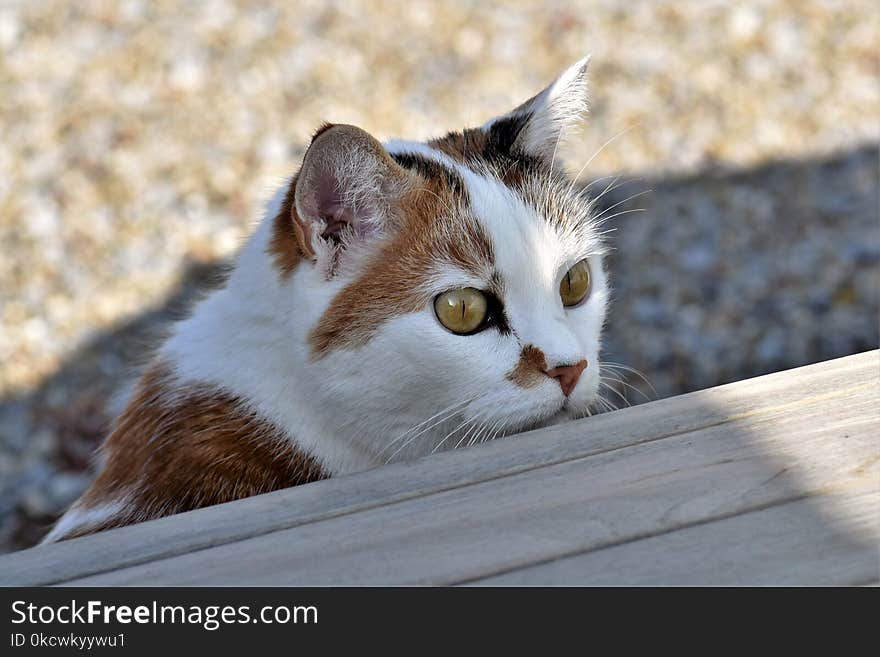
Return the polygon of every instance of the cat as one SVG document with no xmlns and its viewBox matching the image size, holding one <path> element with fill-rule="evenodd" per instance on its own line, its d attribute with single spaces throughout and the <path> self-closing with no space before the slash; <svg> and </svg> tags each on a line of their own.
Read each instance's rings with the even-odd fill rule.
<svg viewBox="0 0 880 657">
<path fill-rule="evenodd" d="M 43 542 L 56 541 L 489 440 L 531 428 L 587 415 L 598 399 L 600 342 L 609 291 L 603 256 L 606 250 L 591 203 L 555 161 L 560 140 L 582 119 L 587 107 L 587 57 L 568 69 L 548 87 L 513 110 L 482 125 L 425 142 L 394 140 L 384 144 L 353 125 L 324 124 L 314 135 L 298 172 L 271 200 L 261 223 L 244 247 L 225 286 L 203 299 L 160 347 L 101 449 L 103 464 L 94 482 L 60 519 Z"/>
</svg>

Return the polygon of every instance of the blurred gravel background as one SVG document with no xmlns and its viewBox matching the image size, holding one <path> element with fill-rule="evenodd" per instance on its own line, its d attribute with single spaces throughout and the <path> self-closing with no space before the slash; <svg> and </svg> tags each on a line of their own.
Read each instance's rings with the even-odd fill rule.
<svg viewBox="0 0 880 657">
<path fill-rule="evenodd" d="M 0 6 L 0 552 L 32 544 L 89 480 L 89 460 L 114 409 L 114 400 L 163 328 L 236 250 L 274 186 L 295 170 L 311 131 L 323 120 L 355 123 L 379 136 L 422 137 L 481 122 L 530 96 L 585 52 L 592 52 L 592 118 L 567 153 L 574 172 L 610 139 L 581 177 L 598 195 L 612 180 L 621 185 L 601 198 L 609 213 L 641 209 L 615 218 L 614 253 L 610 263 L 616 291 L 607 337 L 607 358 L 642 369 L 661 397 L 877 347 L 880 302 L 880 219 L 878 215 L 878 143 L 880 128 L 880 11 L 869 1 L 659 2 L 346 2 L 308 1 L 257 3 L 218 1 L 6 2 Z"/>
</svg>

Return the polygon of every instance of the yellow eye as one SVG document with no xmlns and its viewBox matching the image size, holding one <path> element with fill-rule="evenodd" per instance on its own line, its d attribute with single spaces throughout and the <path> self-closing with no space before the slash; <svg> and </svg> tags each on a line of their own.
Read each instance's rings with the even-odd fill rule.
<svg viewBox="0 0 880 657">
<path fill-rule="evenodd" d="M 458 334 L 469 334 L 475 332 L 483 323 L 486 317 L 488 305 L 486 296 L 477 289 L 468 287 L 448 291 L 437 296 L 434 302 L 435 313 L 441 324 L 451 331 Z"/>
<path fill-rule="evenodd" d="M 573 266 L 566 274 L 563 278 L 560 284 L 560 293 L 564 306 L 570 307 L 575 306 L 582 302 L 589 294 L 591 286 L 591 281 L 589 265 L 586 260 L 582 260 Z"/>
</svg>

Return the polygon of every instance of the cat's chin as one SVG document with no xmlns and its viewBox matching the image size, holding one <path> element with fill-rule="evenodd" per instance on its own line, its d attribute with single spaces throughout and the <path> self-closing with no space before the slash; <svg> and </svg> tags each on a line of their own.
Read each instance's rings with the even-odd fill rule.
<svg viewBox="0 0 880 657">
<path fill-rule="evenodd" d="M 557 412 L 535 424 L 531 429 L 536 429 L 561 424 L 573 420 L 576 416 L 571 413 L 566 407 L 561 407 Z"/>
<path fill-rule="evenodd" d="M 561 424 L 583 418 L 591 415 L 592 403 L 584 405 L 582 408 L 574 408 L 568 403 L 563 403 L 559 409 L 548 416 L 537 421 L 526 430 L 536 429 Z"/>
<path fill-rule="evenodd" d="M 583 413 L 577 413 L 571 410 L 567 404 L 561 404 L 557 409 L 548 413 L 545 413 L 538 417 L 525 420 L 516 428 L 507 433 L 519 433 L 547 427 L 567 422 L 583 416 Z"/>
</svg>

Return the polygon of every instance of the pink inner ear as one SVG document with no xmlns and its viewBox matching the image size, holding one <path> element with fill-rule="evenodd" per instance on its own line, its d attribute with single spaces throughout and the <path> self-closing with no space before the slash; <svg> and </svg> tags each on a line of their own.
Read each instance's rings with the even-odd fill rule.
<svg viewBox="0 0 880 657">
<path fill-rule="evenodd" d="M 322 209 L 321 215 L 326 224 L 322 234 L 323 238 L 336 242 L 340 241 L 340 236 L 343 230 L 348 226 L 352 226 L 357 234 L 357 223 L 352 212 L 339 203 L 334 203 Z"/>
<path fill-rule="evenodd" d="M 342 232 L 350 226 L 356 237 L 361 238 L 367 237 L 370 232 L 368 225 L 359 214 L 344 205 L 341 195 L 338 190 L 338 182 L 334 175 L 324 175 L 318 183 L 315 195 L 317 206 L 315 215 L 325 222 L 325 227 L 321 234 L 323 238 L 336 242 L 340 241 Z"/>
</svg>

